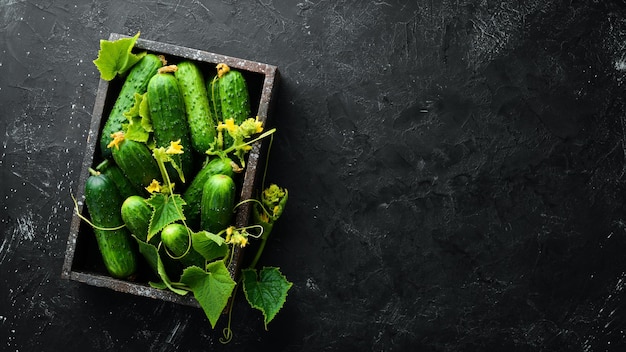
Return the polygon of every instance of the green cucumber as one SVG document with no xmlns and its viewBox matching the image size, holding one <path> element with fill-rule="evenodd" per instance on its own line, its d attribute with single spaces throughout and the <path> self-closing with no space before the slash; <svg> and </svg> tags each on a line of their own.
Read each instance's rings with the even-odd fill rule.
<svg viewBox="0 0 626 352">
<path fill-rule="evenodd" d="M 209 109 L 209 98 L 207 94 L 204 78 L 202 73 L 197 65 L 191 61 L 184 61 L 177 64 L 177 69 L 175 72 L 175 76 L 178 81 L 184 102 L 187 120 L 189 128 L 192 146 L 194 150 L 203 155 L 210 147 L 216 136 L 216 122 Z"/>
<path fill-rule="evenodd" d="M 96 167 L 96 170 L 104 174 L 110 178 L 116 185 L 120 193 L 123 198 L 127 198 L 133 195 L 141 194 L 141 192 L 125 175 L 121 169 L 110 159 L 106 159 Z"/>
<path fill-rule="evenodd" d="M 220 62 L 217 66 L 219 80 L 219 95 L 223 119 L 233 118 L 236 125 L 240 124 L 247 119 L 251 117 L 251 113 L 249 93 L 245 79 L 240 71 L 234 70 L 225 64 Z"/>
<path fill-rule="evenodd" d="M 97 228 L 93 228 L 97 242 L 105 267 L 112 277 L 123 279 L 131 278 L 137 270 L 137 257 L 135 245 L 128 230 L 124 227 L 114 230 L 105 230 L 101 228 L 115 228 L 124 225 L 120 211 L 123 200 L 114 182 L 107 176 L 91 168 L 85 187 L 85 202 L 91 221 Z"/>
<path fill-rule="evenodd" d="M 127 76 L 110 113 L 104 125 L 100 139 L 100 147 L 101 155 L 105 158 L 111 158 L 111 150 L 107 147 L 113 139 L 111 136 L 114 132 L 122 131 L 122 124 L 127 122 L 127 118 L 123 114 L 127 111 L 135 104 L 134 93 L 144 94 L 146 90 L 150 78 L 156 74 L 158 69 L 163 65 L 161 58 L 156 55 L 148 53 L 138 62 L 132 67 Z"/>
<path fill-rule="evenodd" d="M 148 84 L 147 93 L 148 102 L 154 133 L 154 138 L 156 147 L 170 147 L 170 142 L 180 140 L 180 144 L 183 148 L 183 154 L 179 154 L 181 167 L 185 177 L 190 177 L 193 167 L 192 150 L 188 124 L 186 118 L 183 98 L 177 80 L 174 75 L 166 72 L 160 73 L 153 76 Z M 168 162 L 168 172 L 174 181 L 183 181 L 178 177 L 178 173 L 173 170 Z"/>
<path fill-rule="evenodd" d="M 134 235 L 143 242 L 147 241 L 149 226 L 153 211 L 144 198 L 136 194 L 125 199 L 121 206 L 121 215 L 124 222 L 130 233 Z M 154 236 L 149 243 L 157 245 L 159 241 L 158 236 Z"/>
<path fill-rule="evenodd" d="M 195 176 L 189 186 L 185 191 L 182 196 L 186 203 L 187 203 L 184 210 L 186 219 L 189 225 L 193 228 L 198 227 L 200 220 L 200 213 L 203 188 L 207 180 L 213 175 L 222 174 L 234 177 L 233 163 L 231 159 L 218 157 L 208 161 Z"/>
<path fill-rule="evenodd" d="M 177 223 L 172 223 L 163 228 L 161 232 L 161 238 L 163 245 L 167 248 L 171 255 L 178 259 L 182 263 L 184 267 L 194 265 L 204 269 L 205 263 L 204 257 L 194 250 L 190 242 L 191 238 L 188 228 L 181 224 Z"/>
<path fill-rule="evenodd" d="M 209 177 L 203 187 L 201 203 L 201 229 L 217 234 L 221 231 L 226 229 L 231 223 L 233 219 L 233 213 L 236 197 L 236 187 L 234 181 L 230 176 L 222 174 L 217 174 Z"/>
<path fill-rule="evenodd" d="M 112 147 L 113 153 L 113 159 L 129 180 L 139 189 L 145 193 L 145 187 L 149 186 L 153 180 L 161 181 L 161 174 L 158 165 L 155 160 L 149 147 L 144 143 L 139 142 L 127 139 L 122 139 L 119 143 Z"/>
</svg>

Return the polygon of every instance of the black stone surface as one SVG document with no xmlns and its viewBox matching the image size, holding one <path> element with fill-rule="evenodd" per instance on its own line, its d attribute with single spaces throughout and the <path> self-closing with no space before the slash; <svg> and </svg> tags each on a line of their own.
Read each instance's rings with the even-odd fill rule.
<svg viewBox="0 0 626 352">
<path fill-rule="evenodd" d="M 0 303 L 0 351 L 250 351 L 254 349 L 284 351 L 620 351 L 626 350 L 626 282 L 625 155 L 626 3 L 622 1 L 271 1 L 109 1 L 93 2 L 0 0 L 0 170 L 1 174 Z M 294 284 L 284 308 L 265 332 L 259 312 L 251 310 L 240 295 L 232 317 L 234 340 L 224 347 L 219 341 L 225 320 L 213 331 L 200 309 L 118 293 L 60 278 L 73 204 L 71 198 L 77 182 L 98 81 L 93 63 L 101 40 L 112 32 L 133 34 L 139 31 L 144 38 L 277 65 L 282 76 L 273 117 L 278 132 L 271 153 L 269 179 L 290 189 L 290 201 L 260 264 L 279 267 Z"/>
</svg>

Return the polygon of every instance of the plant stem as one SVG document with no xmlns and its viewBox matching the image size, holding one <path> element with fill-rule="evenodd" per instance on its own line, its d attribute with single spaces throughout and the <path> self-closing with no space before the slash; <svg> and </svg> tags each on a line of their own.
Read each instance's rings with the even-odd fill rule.
<svg viewBox="0 0 626 352">
<path fill-rule="evenodd" d="M 260 258 L 263 252 L 268 238 L 273 226 L 272 224 L 266 224 L 268 225 L 263 225 L 264 231 L 263 230 L 263 235 L 261 237 L 261 242 L 254 258 L 249 267 L 250 269 L 254 269 Z"/>
</svg>

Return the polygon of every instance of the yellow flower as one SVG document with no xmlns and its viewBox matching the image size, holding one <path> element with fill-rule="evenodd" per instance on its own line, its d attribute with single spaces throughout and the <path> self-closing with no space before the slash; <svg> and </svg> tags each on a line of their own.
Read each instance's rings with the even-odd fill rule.
<svg viewBox="0 0 626 352">
<path fill-rule="evenodd" d="M 229 226 L 226 230 L 226 236 L 225 241 L 228 243 L 230 243 L 230 240 L 233 233 L 234 227 L 235 226 Z"/>
<path fill-rule="evenodd" d="M 263 132 L 263 123 L 260 121 L 258 116 L 257 115 L 254 123 L 256 127 L 255 133 L 259 133 Z"/>
<path fill-rule="evenodd" d="M 256 133 L 259 133 L 263 131 L 263 126 L 262 122 L 258 120 L 258 116 L 257 115 L 256 119 L 250 118 L 246 119 L 239 127 L 239 131 L 243 137 L 247 138 Z"/>
<path fill-rule="evenodd" d="M 107 145 L 107 148 L 111 148 L 114 146 L 115 148 L 119 150 L 119 145 L 124 139 L 124 133 L 123 131 L 119 131 L 112 134 L 111 133 L 111 137 L 114 139 Z"/>
<path fill-rule="evenodd" d="M 267 223 L 269 223 L 269 217 L 266 212 L 263 211 L 259 213 L 259 219 L 264 222 Z"/>
<path fill-rule="evenodd" d="M 240 233 L 238 232 L 236 232 L 231 238 L 231 243 L 239 246 L 244 247 L 248 244 L 248 239 Z"/>
<path fill-rule="evenodd" d="M 233 226 L 231 226 L 226 229 L 226 237 L 225 239 L 226 243 L 236 245 L 240 245 L 238 246 L 244 247 L 248 244 L 248 240 L 246 236 L 239 231 Z"/>
<path fill-rule="evenodd" d="M 236 131 L 238 126 L 235 123 L 233 118 L 229 118 L 231 119 L 226 119 L 223 123 L 219 123 L 218 128 L 217 126 L 218 131 L 221 131 L 225 129 L 231 133 L 237 132 Z"/>
<path fill-rule="evenodd" d="M 151 183 L 148 187 L 145 188 L 149 193 L 160 192 L 161 188 L 161 186 L 159 182 L 155 179 L 153 179 Z"/>
<path fill-rule="evenodd" d="M 224 75 L 230 71 L 230 67 L 227 64 L 223 63 L 218 63 L 216 67 L 217 71 L 218 78 L 220 78 Z"/>
<path fill-rule="evenodd" d="M 180 143 L 182 141 L 179 139 L 179 140 L 170 142 L 170 145 L 165 152 L 167 154 L 184 154 L 183 147 Z"/>
</svg>

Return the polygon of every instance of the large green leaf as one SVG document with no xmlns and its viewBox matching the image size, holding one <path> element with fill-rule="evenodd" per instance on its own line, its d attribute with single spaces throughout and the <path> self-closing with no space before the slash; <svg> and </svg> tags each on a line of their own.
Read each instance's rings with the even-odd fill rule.
<svg viewBox="0 0 626 352">
<path fill-rule="evenodd" d="M 153 215 L 149 224 L 148 241 L 166 226 L 176 221 L 185 219 L 182 210 L 182 206 L 187 204 L 179 194 L 173 194 L 167 195 L 160 193 L 156 193 L 146 200 L 147 204 L 153 208 Z"/>
<path fill-rule="evenodd" d="M 163 283 L 149 283 L 154 287 L 162 289 L 167 288 L 180 295 L 185 295 L 189 292 L 186 290 L 173 287 L 177 284 L 171 282 L 166 272 L 165 267 L 159 255 L 157 247 L 151 244 L 145 242 L 141 240 L 133 235 L 137 242 L 139 246 L 139 250 L 155 273 L 157 273 L 161 279 Z"/>
<path fill-rule="evenodd" d="M 267 330 L 267 324 L 273 319 L 284 304 L 286 300 L 287 294 L 292 285 L 280 271 L 278 267 L 264 267 L 260 272 L 258 278 L 256 269 L 245 269 L 242 271 L 243 287 L 246 298 L 252 307 L 258 309 L 263 313 L 265 327 Z"/>
<path fill-rule="evenodd" d="M 127 71 L 147 53 L 145 51 L 138 54 L 133 54 L 132 50 L 140 34 L 139 31 L 134 37 L 128 38 L 123 38 L 112 41 L 108 40 L 101 40 L 97 59 L 93 61 L 100 72 L 102 79 L 109 81 L 115 78 L 117 74 L 122 74 Z"/>
<path fill-rule="evenodd" d="M 199 231 L 201 232 L 192 233 L 192 245 L 194 249 L 198 252 L 208 261 L 218 258 L 224 257 L 228 252 L 228 246 L 225 242 L 225 239 L 215 234 L 211 233 L 207 231 Z"/>
<path fill-rule="evenodd" d="M 214 329 L 218 320 L 227 304 L 230 297 L 236 284 L 225 265 L 222 259 L 211 263 L 207 267 L 207 272 L 196 266 L 187 267 L 183 272 L 180 281 L 188 286 L 192 291 L 194 296 L 201 306 Z"/>
</svg>

